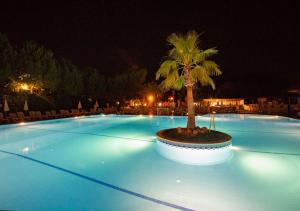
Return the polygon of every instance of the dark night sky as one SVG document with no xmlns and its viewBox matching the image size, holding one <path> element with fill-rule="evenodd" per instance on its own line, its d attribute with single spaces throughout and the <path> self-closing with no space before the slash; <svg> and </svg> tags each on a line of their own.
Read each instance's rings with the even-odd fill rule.
<svg viewBox="0 0 300 211">
<path fill-rule="evenodd" d="M 0 16 L 0 32 L 6 34 L 13 45 L 19 46 L 26 40 L 34 40 L 53 50 L 58 57 L 62 56 L 71 60 L 79 66 L 92 66 L 97 68 L 104 74 L 114 74 L 126 68 L 128 64 L 137 64 L 148 69 L 150 73 L 149 78 L 153 76 L 163 58 L 167 53 L 166 37 L 173 32 L 179 32 L 184 33 L 189 30 L 194 30 L 204 33 L 201 37 L 201 48 L 216 47 L 220 50 L 219 54 L 214 58 L 224 73 L 219 83 L 230 82 L 237 84 L 243 84 L 244 90 L 251 90 L 255 93 L 270 93 L 290 85 L 298 83 L 296 75 L 300 73 L 299 56 L 299 18 L 299 3 L 295 1 L 280 1 L 280 4 L 275 1 L 214 1 L 169 1 L 165 0 L 157 1 L 114 1 L 102 0 L 95 4 L 85 2 L 75 3 L 46 3 L 42 1 L 38 3 L 19 3 L 7 5 L 1 3 Z"/>
</svg>

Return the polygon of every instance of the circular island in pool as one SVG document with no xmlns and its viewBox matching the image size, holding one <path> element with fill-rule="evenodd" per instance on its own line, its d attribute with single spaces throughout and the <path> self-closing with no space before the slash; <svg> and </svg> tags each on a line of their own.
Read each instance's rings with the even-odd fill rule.
<svg viewBox="0 0 300 211">
<path fill-rule="evenodd" d="M 198 128 L 198 132 L 193 134 L 187 134 L 184 128 L 173 128 L 169 129 L 161 130 L 156 134 L 158 138 L 157 143 L 157 148 L 160 154 L 165 157 L 172 160 L 183 163 L 187 164 L 198 165 L 211 165 L 221 163 L 231 158 L 231 150 L 230 146 L 232 145 L 231 136 L 225 133 L 213 130 L 209 130 L 206 128 Z"/>
</svg>

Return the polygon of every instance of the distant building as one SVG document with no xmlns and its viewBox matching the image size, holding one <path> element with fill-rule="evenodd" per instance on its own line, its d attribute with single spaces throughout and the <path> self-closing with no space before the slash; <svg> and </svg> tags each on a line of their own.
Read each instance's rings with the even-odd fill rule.
<svg viewBox="0 0 300 211">
<path fill-rule="evenodd" d="M 207 98 L 209 99 L 204 99 L 199 102 L 195 102 L 196 110 L 199 113 L 203 113 L 213 111 L 211 110 L 221 113 L 233 113 L 238 112 L 241 110 L 243 110 L 244 103 L 244 99 L 240 98 Z"/>
<path fill-rule="evenodd" d="M 240 98 L 211 98 L 207 99 L 203 99 L 201 103 L 202 105 L 209 106 L 221 106 L 225 107 L 228 106 L 232 106 L 236 107 L 243 106 L 244 104 L 244 99 Z"/>
</svg>

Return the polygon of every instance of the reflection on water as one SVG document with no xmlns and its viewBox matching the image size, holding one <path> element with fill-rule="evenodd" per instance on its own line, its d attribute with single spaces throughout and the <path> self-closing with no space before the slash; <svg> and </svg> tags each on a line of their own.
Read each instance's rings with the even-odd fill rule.
<svg viewBox="0 0 300 211">
<path fill-rule="evenodd" d="M 169 160 L 160 155 L 156 150 L 156 138 L 155 133 L 159 130 L 171 127 L 186 127 L 186 117 L 124 116 L 99 115 L 97 116 L 27 123 L 20 125 L 0 126 L 0 149 L 26 156 L 87 176 L 142 194 L 170 203 L 198 210 L 273 210 L 299 210 L 300 204 L 300 127 L 300 121 L 282 117 L 273 116 L 222 114 L 216 116 L 217 129 L 230 134 L 233 138 L 231 149 L 234 155 L 229 161 L 211 166 L 203 166 L 187 165 Z M 162 205 L 138 198 L 108 187 L 104 187 L 37 163 L 0 152 L 0 209 L 27 210 L 100 210 L 171 210 Z M 196 117 L 197 125 L 207 127 L 209 123 L 209 116 Z M 187 153 L 183 156 L 187 158 L 192 155 Z"/>
</svg>

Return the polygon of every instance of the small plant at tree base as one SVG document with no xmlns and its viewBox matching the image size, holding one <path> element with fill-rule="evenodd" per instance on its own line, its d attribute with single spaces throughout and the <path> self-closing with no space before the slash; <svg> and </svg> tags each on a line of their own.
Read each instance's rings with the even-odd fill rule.
<svg viewBox="0 0 300 211">
<path fill-rule="evenodd" d="M 195 121 L 195 116 L 193 94 L 193 88 L 195 84 L 199 82 L 203 86 L 210 86 L 215 90 L 215 84 L 211 76 L 218 76 L 222 73 L 220 70 L 218 65 L 213 61 L 208 59 L 212 56 L 219 52 L 214 48 L 203 50 L 199 48 L 199 35 L 194 31 L 189 31 L 186 35 L 182 35 L 173 33 L 167 39 L 167 41 L 172 47 L 169 52 L 167 58 L 161 65 L 156 74 L 156 78 L 157 80 L 162 77 L 164 79 L 161 84 L 164 89 L 167 90 L 172 89 L 179 90 L 186 86 L 187 92 L 188 118 L 187 125 L 187 131 L 192 131 L 196 128 Z"/>
</svg>

